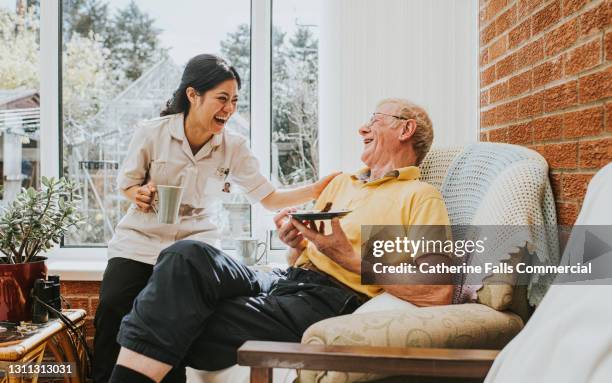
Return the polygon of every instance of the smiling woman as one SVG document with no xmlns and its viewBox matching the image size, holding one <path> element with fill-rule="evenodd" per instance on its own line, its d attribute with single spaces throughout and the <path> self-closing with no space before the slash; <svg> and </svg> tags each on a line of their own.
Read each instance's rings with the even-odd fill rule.
<svg viewBox="0 0 612 383">
<path fill-rule="evenodd" d="M 138 122 L 158 116 L 179 83 L 183 64 L 191 57 L 204 51 L 217 52 L 226 56 L 231 53 L 231 64 L 247 69 L 250 65 L 250 36 L 243 34 L 238 42 L 231 34 L 241 26 L 250 27 L 250 0 L 230 0 L 223 2 L 192 0 L 182 1 L 180 9 L 164 1 L 134 0 L 99 0 L 88 2 L 76 0 L 61 0 L 62 14 L 62 78 L 62 154 L 61 173 L 81 184 L 81 193 L 84 197 L 81 210 L 87 221 L 81 231 L 65 238 L 64 246 L 105 246 L 114 234 L 114 228 L 130 206 L 116 187 L 118 167 L 126 158 L 129 140 Z M 251 222 L 250 206 L 243 194 L 233 190 L 223 201 L 218 201 L 211 211 L 225 237 L 251 236 Z M 250 102 L 249 98 L 250 80 L 247 72 L 245 78 L 235 92 L 240 99 L 240 111 L 224 122 L 224 126 L 250 140 Z M 186 92 L 180 92 L 184 98 L 168 108 L 165 112 L 181 110 L 188 102 Z M 182 23 L 176 24 L 177 12 L 185 7 L 194 11 L 180 16 Z M 197 150 L 206 137 L 194 140 Z M 218 117 L 229 117 L 229 112 Z M 232 244 L 227 241 L 223 243 L 227 247 Z"/>
</svg>

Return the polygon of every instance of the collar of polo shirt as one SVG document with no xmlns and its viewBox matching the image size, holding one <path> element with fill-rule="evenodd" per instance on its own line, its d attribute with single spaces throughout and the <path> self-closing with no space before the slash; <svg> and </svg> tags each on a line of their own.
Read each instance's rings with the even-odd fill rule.
<svg viewBox="0 0 612 383">
<path fill-rule="evenodd" d="M 357 172 L 350 176 L 354 179 L 363 181 L 367 185 L 377 185 L 385 182 L 391 179 L 404 180 L 417 180 L 420 176 L 420 171 L 418 167 L 414 166 L 405 167 L 393 170 L 387 173 L 382 177 L 368 182 L 371 171 L 370 169 L 366 167 L 361 169 Z"/>
<path fill-rule="evenodd" d="M 172 137 L 180 141 L 182 141 L 186 139 L 184 131 L 184 113 L 179 113 L 172 116 L 172 120 L 170 123 L 170 132 Z M 210 142 L 212 147 L 217 147 L 221 145 L 223 139 L 222 137 L 222 133 L 214 135 L 213 136 Z"/>
</svg>

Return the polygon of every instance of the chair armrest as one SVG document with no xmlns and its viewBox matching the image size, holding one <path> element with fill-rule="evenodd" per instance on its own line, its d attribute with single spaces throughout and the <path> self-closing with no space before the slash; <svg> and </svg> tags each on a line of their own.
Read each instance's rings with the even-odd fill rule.
<svg viewBox="0 0 612 383">
<path fill-rule="evenodd" d="M 256 377 L 264 376 L 264 382 L 271 381 L 268 374 L 261 370 L 276 368 L 345 371 L 373 373 L 391 375 L 408 375 L 440 377 L 484 378 L 489 370 L 499 351 L 495 350 L 420 348 L 381 347 L 361 346 L 332 346 L 277 342 L 247 341 L 238 351 L 238 364 L 257 368 Z"/>
</svg>

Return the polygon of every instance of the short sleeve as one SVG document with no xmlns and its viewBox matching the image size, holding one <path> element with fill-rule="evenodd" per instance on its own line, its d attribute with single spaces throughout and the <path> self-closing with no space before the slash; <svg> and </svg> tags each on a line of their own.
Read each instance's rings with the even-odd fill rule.
<svg viewBox="0 0 612 383">
<path fill-rule="evenodd" d="M 141 185 L 144 183 L 147 173 L 150 160 L 150 149 L 147 144 L 148 142 L 145 129 L 137 127 L 129 144 L 126 157 L 119 172 L 117 182 L 120 190 L 126 190 L 135 185 Z"/>
<path fill-rule="evenodd" d="M 450 225 L 448 214 L 444 201 L 441 197 L 429 197 L 416 206 L 405 224 L 412 225 Z"/>
<path fill-rule="evenodd" d="M 405 237 L 415 241 L 422 239 L 429 241 L 437 241 L 441 244 L 446 240 L 451 239 L 450 224 L 446 207 L 442 198 L 433 196 L 427 198 L 417 205 L 404 226 L 406 230 Z M 428 251 L 421 250 L 412 255 L 414 260 L 428 253 Z M 437 248 L 439 253 L 444 253 L 443 247 Z"/>
<path fill-rule="evenodd" d="M 259 162 L 248 147 L 245 140 L 239 144 L 233 159 L 234 163 L 230 172 L 231 179 L 244 191 L 246 196 L 251 203 L 257 203 L 270 194 L 276 189 L 265 176 L 261 174 L 259 167 Z"/>
</svg>

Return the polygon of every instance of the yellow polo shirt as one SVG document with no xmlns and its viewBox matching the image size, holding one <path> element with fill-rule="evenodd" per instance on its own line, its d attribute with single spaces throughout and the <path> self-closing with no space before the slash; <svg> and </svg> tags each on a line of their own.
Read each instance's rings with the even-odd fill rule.
<svg viewBox="0 0 612 383">
<path fill-rule="evenodd" d="M 419 180 L 420 172 L 418 167 L 410 166 L 389 172 L 384 177 L 370 182 L 366 181 L 369 169 L 363 169 L 355 175 L 343 174 L 336 177 L 321 194 L 316 202 L 314 210 L 321 210 L 328 201 L 333 203 L 332 210 L 345 209 L 353 210 L 350 214 L 341 219 L 340 223 L 355 252 L 361 255 L 361 225 L 449 225 L 449 220 L 444 202 L 440 193 L 435 187 Z M 328 274 L 354 290 L 372 297 L 384 292 L 381 287 L 373 285 L 362 285 L 360 275 L 347 270 L 317 250 L 313 243 L 308 243 L 306 248 L 296 260 L 295 266 L 301 266 L 310 262 L 320 270 Z M 331 231 L 330 225 L 326 225 L 326 234 Z"/>
</svg>

